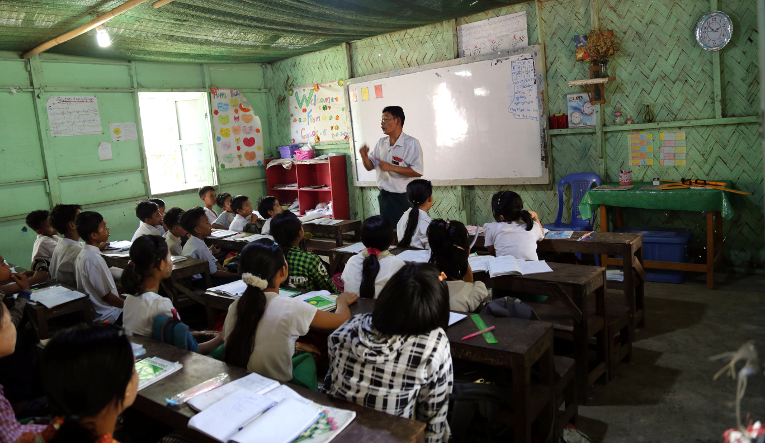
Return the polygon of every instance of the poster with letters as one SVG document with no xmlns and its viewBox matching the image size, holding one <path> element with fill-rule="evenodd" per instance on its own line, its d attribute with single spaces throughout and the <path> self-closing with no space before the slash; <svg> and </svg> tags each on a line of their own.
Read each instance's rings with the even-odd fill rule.
<svg viewBox="0 0 765 443">
<path fill-rule="evenodd" d="M 52 96 L 48 98 L 46 106 L 51 137 L 103 134 L 97 98 L 96 96 Z"/>
<path fill-rule="evenodd" d="M 457 31 L 459 57 L 465 57 L 519 48 L 528 46 L 528 41 L 526 11 L 492 18 L 458 26 Z"/>
<path fill-rule="evenodd" d="M 343 80 L 299 87 L 289 90 L 290 130 L 292 144 L 345 141 L 349 140 L 349 130 L 347 121 L 346 102 L 344 95 Z"/>
</svg>

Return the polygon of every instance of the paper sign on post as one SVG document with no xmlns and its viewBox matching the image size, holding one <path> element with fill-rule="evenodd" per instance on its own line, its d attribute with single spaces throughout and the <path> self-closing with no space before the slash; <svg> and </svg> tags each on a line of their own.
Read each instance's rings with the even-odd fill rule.
<svg viewBox="0 0 765 443">
<path fill-rule="evenodd" d="M 135 122 L 127 122 L 123 123 L 110 123 L 110 128 L 111 138 L 112 142 L 116 142 L 128 140 L 137 140 L 137 130 Z"/>
<path fill-rule="evenodd" d="M 112 160 L 113 158 L 112 154 L 111 143 L 105 142 L 101 142 L 98 148 L 98 153 L 100 161 Z"/>
</svg>

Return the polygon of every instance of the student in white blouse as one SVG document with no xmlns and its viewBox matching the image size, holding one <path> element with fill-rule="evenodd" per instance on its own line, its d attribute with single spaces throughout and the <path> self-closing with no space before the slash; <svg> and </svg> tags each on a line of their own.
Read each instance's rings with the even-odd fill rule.
<svg viewBox="0 0 765 443">
<path fill-rule="evenodd" d="M 362 226 L 361 235 L 362 242 L 366 248 L 349 259 L 342 274 L 342 279 L 344 283 L 344 290 L 350 292 L 358 294 L 361 298 L 376 298 L 389 279 L 400 269 L 404 266 L 405 262 L 389 252 L 393 237 L 392 223 L 385 216 L 374 216 L 365 220 Z"/>
<path fill-rule="evenodd" d="M 164 217 L 164 223 L 168 230 L 163 236 L 167 243 L 170 254 L 174 256 L 178 256 L 182 255 L 183 245 L 183 239 L 189 238 L 187 233 L 180 224 L 180 219 L 184 212 L 180 207 L 174 207 L 167 211 Z"/>
<path fill-rule="evenodd" d="M 398 222 L 397 226 L 398 246 L 403 247 L 410 247 L 424 249 L 430 249 L 427 236 L 427 229 L 432 219 L 427 215 L 427 211 L 433 206 L 432 185 L 429 180 L 417 179 L 410 182 L 406 187 L 407 193 L 407 198 L 412 207 L 403 214 Z"/>
<path fill-rule="evenodd" d="M 216 198 L 216 203 L 221 211 L 219 216 L 212 223 L 212 227 L 215 229 L 229 229 L 230 225 L 234 219 L 236 215 L 231 208 L 230 205 L 232 198 L 231 194 L 226 192 L 219 194 Z"/>
<path fill-rule="evenodd" d="M 279 287 L 287 279 L 288 273 L 287 263 L 280 247 L 270 240 L 262 239 L 246 246 L 242 251 L 240 269 L 244 272 L 243 279 L 248 286 L 243 295 L 230 305 L 224 326 L 225 351 L 223 356 L 226 362 L 286 383 L 292 379 L 292 357 L 300 350 L 319 353 L 314 346 L 296 343 L 298 337 L 306 334 L 311 327 L 326 331 L 333 331 L 351 317 L 349 307 L 357 298 L 355 294 L 343 293 L 338 296 L 336 313 L 320 311 L 310 304 L 279 295 Z"/>
<path fill-rule="evenodd" d="M 75 262 L 77 286 L 78 291 L 88 294 L 96 315 L 94 321 L 121 324 L 122 316 L 123 299 L 119 297 L 115 283 L 109 268 L 100 253 L 99 246 L 102 242 L 107 242 L 109 237 L 109 230 L 103 218 L 98 212 L 86 211 L 78 215 L 76 221 L 77 230 L 80 236 L 86 243 Z"/>
<path fill-rule="evenodd" d="M 51 278 L 58 281 L 58 283 L 74 287 L 77 286 L 75 268 L 75 261 L 82 249 L 83 245 L 78 241 L 80 237 L 75 226 L 75 222 L 76 216 L 80 214 L 81 209 L 81 205 L 58 205 L 50 212 L 50 220 L 52 227 L 58 231 L 58 233 L 64 236 L 58 243 L 51 256 L 49 270 Z"/>
<path fill-rule="evenodd" d="M 250 221 L 253 215 L 253 209 L 248 197 L 243 195 L 237 195 L 231 199 L 231 209 L 237 214 L 229 227 L 230 230 L 238 232 L 244 231 L 245 227 Z"/>
<path fill-rule="evenodd" d="M 215 189 L 211 186 L 204 186 L 199 189 L 198 194 L 200 198 L 204 203 L 204 212 L 207 217 L 210 224 L 214 223 L 218 216 L 216 212 L 212 209 L 216 202 L 216 194 Z"/>
<path fill-rule="evenodd" d="M 132 243 L 139 237 L 145 235 L 162 235 L 157 226 L 162 224 L 162 218 L 157 204 L 148 200 L 146 200 L 138 203 L 135 210 L 135 213 L 140 222 L 139 228 L 135 232 L 131 240 Z"/>
<path fill-rule="evenodd" d="M 497 256 L 512 256 L 518 259 L 538 261 L 537 248 L 537 243 L 544 238 L 544 230 L 536 212 L 523 210 L 523 201 L 517 193 L 510 191 L 502 191 L 492 195 L 492 212 L 496 222 L 484 224 L 485 244 L 490 254 Z"/>
</svg>

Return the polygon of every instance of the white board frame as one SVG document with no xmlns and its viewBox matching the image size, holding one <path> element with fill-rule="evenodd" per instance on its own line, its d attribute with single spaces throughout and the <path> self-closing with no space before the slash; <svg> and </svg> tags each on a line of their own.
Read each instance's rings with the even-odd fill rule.
<svg viewBox="0 0 765 443">
<path fill-rule="evenodd" d="M 540 160 L 542 167 L 541 177 L 520 177 L 496 179 L 469 179 L 433 180 L 432 185 L 437 186 L 474 185 L 509 185 L 550 184 L 550 170 L 547 164 L 549 157 L 547 153 L 547 123 L 544 99 L 544 86 L 542 70 L 540 63 L 545 63 L 541 58 L 541 45 L 532 45 L 517 49 L 454 59 L 430 64 L 350 79 L 344 83 L 344 89 L 346 100 L 346 112 L 350 135 L 349 139 L 350 153 L 353 165 L 352 171 L 355 187 L 377 187 L 376 181 L 358 181 L 358 167 L 363 167 L 363 164 L 357 162 L 353 130 L 353 118 L 351 111 L 349 89 L 352 85 L 364 82 L 377 80 L 434 69 L 442 68 L 526 54 L 532 54 L 534 58 L 535 75 L 537 80 L 540 135 Z"/>
</svg>

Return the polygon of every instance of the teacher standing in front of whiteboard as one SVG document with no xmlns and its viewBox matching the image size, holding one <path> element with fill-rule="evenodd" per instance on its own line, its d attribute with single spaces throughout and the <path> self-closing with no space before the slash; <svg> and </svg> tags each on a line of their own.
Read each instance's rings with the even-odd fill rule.
<svg viewBox="0 0 765 443">
<path fill-rule="evenodd" d="M 375 146 L 370 156 L 370 148 L 365 144 L 361 147 L 360 152 L 364 167 L 369 171 L 376 169 L 376 180 L 380 192 L 378 199 L 381 215 L 385 216 L 393 223 L 397 223 L 404 213 L 410 207 L 406 193 L 407 183 L 423 175 L 424 167 L 422 149 L 418 140 L 404 133 L 403 128 L 405 117 L 403 109 L 398 106 L 388 106 L 383 109 L 381 123 L 381 128 L 386 137 L 381 138 Z"/>
</svg>

